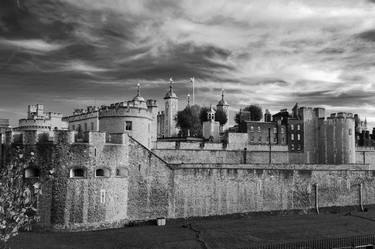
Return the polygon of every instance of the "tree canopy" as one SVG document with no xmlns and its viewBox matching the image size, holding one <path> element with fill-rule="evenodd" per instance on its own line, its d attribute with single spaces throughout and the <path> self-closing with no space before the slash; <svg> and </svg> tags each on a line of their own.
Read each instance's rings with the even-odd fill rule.
<svg viewBox="0 0 375 249">
<path fill-rule="evenodd" d="M 201 107 L 198 105 L 194 105 L 192 106 L 188 106 L 184 109 L 178 112 L 176 118 L 176 126 L 181 129 L 182 134 L 183 136 L 187 136 L 189 132 L 187 131 L 190 131 L 190 136 L 193 136 L 198 137 L 202 136 L 202 125 L 200 121 L 200 117 Z"/>
<path fill-rule="evenodd" d="M 25 229 L 38 220 L 38 217 L 36 211 L 36 206 L 37 196 L 40 190 L 40 184 L 38 183 L 32 184 L 28 182 L 24 181 L 24 170 L 31 165 L 33 165 L 34 159 L 34 155 L 31 151 L 30 156 L 24 154 L 24 151 L 16 147 L 12 153 L 12 158 L 10 162 L 0 168 L 0 246 L 6 249 L 6 245 L 9 239 L 17 235 L 20 229 Z"/>
<path fill-rule="evenodd" d="M 247 121 L 259 121 L 261 120 L 263 116 L 263 112 L 261 107 L 258 105 L 249 105 L 244 108 L 239 112 L 235 115 L 235 121 L 238 125 L 240 133 L 241 132 L 246 132 L 247 130 L 246 120 Z"/>
</svg>

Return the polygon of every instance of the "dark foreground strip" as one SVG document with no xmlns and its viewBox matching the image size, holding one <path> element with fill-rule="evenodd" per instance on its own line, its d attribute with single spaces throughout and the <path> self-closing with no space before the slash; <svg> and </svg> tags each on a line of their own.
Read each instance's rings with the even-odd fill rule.
<svg viewBox="0 0 375 249">
<path fill-rule="evenodd" d="M 310 240 L 293 242 L 273 243 L 268 243 L 266 244 L 262 243 L 256 244 L 246 248 L 247 249 L 349 249 L 356 248 L 371 249 L 375 249 L 375 235 L 362 235 L 358 236 L 346 237 L 323 239 L 317 240 Z"/>
</svg>

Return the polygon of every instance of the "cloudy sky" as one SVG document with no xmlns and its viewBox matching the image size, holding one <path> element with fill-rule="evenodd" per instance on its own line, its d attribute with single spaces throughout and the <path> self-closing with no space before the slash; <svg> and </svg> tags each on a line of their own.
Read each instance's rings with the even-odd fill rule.
<svg viewBox="0 0 375 249">
<path fill-rule="evenodd" d="M 25 115 L 27 103 L 44 103 L 50 111 L 57 111 L 69 114 L 75 108 L 93 104 L 106 104 L 131 99 L 135 94 L 137 81 L 142 83 L 142 95 L 146 98 L 156 98 L 162 106 L 162 98 L 168 87 L 168 79 L 173 76 L 182 109 L 187 94 L 192 92 L 188 79 L 194 75 L 196 79 L 196 102 L 202 105 L 217 104 L 222 87 L 226 92 L 226 98 L 234 111 L 244 105 L 256 103 L 274 112 L 285 107 L 291 108 L 295 101 L 304 105 L 326 107 L 328 111 L 347 111 L 359 113 L 362 118 L 366 116 L 371 126 L 375 126 L 375 1 L 361 0 L 307 0 L 303 1 L 271 0 L 256 1 L 242 0 L 231 1 L 225 0 L 136 0 L 32 0 L 0 0 L 0 117 L 10 117 L 14 122 Z"/>
</svg>

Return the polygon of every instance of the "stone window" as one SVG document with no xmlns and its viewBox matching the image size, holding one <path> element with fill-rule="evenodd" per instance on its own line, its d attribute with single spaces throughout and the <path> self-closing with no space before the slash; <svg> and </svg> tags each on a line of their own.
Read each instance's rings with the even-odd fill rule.
<svg viewBox="0 0 375 249">
<path fill-rule="evenodd" d="M 297 134 L 297 140 L 300 141 L 301 139 L 300 134 Z"/>
<path fill-rule="evenodd" d="M 125 130 L 130 131 L 132 130 L 132 121 L 126 121 L 126 123 Z"/>
<path fill-rule="evenodd" d="M 283 127 L 281 127 L 281 133 L 285 133 L 285 128 Z"/>
<path fill-rule="evenodd" d="M 96 169 L 95 173 L 95 177 L 110 177 L 110 170 L 106 168 L 98 168 L 100 169 Z"/>
<path fill-rule="evenodd" d="M 94 122 L 91 122 L 91 131 L 94 131 Z"/>
<path fill-rule="evenodd" d="M 88 130 L 88 126 L 87 123 L 84 123 L 84 130 L 87 131 Z"/>
<path fill-rule="evenodd" d="M 255 131 L 254 130 L 254 126 L 251 126 L 250 129 L 251 132 Z"/>
<path fill-rule="evenodd" d="M 274 140 L 274 143 L 277 143 L 277 137 L 275 136 L 273 140 Z"/>
<path fill-rule="evenodd" d="M 301 150 L 301 146 L 302 145 L 298 144 L 297 149 L 299 152 Z"/>
<path fill-rule="evenodd" d="M 258 129 L 258 132 L 261 132 L 261 127 L 259 125 L 257 129 Z"/>
<path fill-rule="evenodd" d="M 300 130 L 300 124 L 297 125 L 297 130 Z"/>
<path fill-rule="evenodd" d="M 273 133 L 277 133 L 277 128 L 275 126 L 273 129 Z"/>
<path fill-rule="evenodd" d="M 294 144 L 291 144 L 291 150 L 294 151 Z"/>
<path fill-rule="evenodd" d="M 294 125 L 292 123 L 290 127 L 291 127 L 291 130 L 294 130 Z"/>
<path fill-rule="evenodd" d="M 352 135 L 352 129 L 349 129 L 349 135 Z"/>
<path fill-rule="evenodd" d="M 105 203 L 106 196 L 106 192 L 103 188 L 101 191 L 100 189 L 100 203 L 103 204 Z"/>
<path fill-rule="evenodd" d="M 262 137 L 260 136 L 259 135 L 258 142 L 262 142 Z"/>
<path fill-rule="evenodd" d="M 294 141 L 294 134 L 291 134 L 291 141 Z"/>
<path fill-rule="evenodd" d="M 254 142 L 254 136 L 251 136 L 250 139 L 251 142 Z"/>
<path fill-rule="evenodd" d="M 75 125 L 72 125 L 72 129 L 74 132 L 75 128 Z"/>
<path fill-rule="evenodd" d="M 128 175 L 128 170 L 125 168 L 116 168 L 116 177 L 127 177 Z"/>
<path fill-rule="evenodd" d="M 37 178 L 40 176 L 40 172 L 39 169 L 35 168 L 26 168 L 24 171 L 24 177 L 27 178 Z"/>
<path fill-rule="evenodd" d="M 70 172 L 69 177 L 72 178 L 85 178 L 86 176 L 86 169 L 82 167 L 78 167 L 80 168 L 74 168 L 70 169 Z"/>
</svg>

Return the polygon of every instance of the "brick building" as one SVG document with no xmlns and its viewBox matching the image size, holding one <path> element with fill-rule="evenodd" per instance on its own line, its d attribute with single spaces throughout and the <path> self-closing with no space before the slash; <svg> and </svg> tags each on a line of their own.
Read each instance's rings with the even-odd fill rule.
<svg viewBox="0 0 375 249">
<path fill-rule="evenodd" d="M 272 122 L 252 121 L 247 121 L 247 127 L 248 134 L 249 144 L 274 144 L 287 145 L 287 133 L 286 126 L 281 124 L 280 122 Z"/>
</svg>

